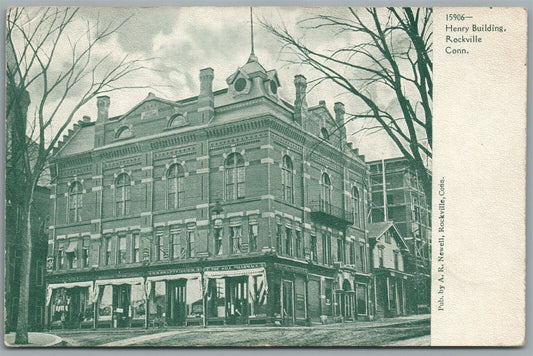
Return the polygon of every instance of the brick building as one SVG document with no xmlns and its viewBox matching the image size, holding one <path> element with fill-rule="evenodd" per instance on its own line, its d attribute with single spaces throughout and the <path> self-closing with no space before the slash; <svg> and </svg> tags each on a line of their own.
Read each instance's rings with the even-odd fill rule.
<svg viewBox="0 0 533 356">
<path fill-rule="evenodd" d="M 401 157 L 377 161 L 367 162 L 370 167 L 372 198 L 372 205 L 371 210 L 373 223 L 388 221 L 392 221 L 407 245 L 410 252 L 406 261 L 405 270 L 413 276 L 406 284 L 408 292 L 407 307 L 411 313 L 420 313 L 429 312 L 430 298 L 431 266 L 431 208 L 427 200 L 415 170 L 409 163 L 407 159 Z"/>
<path fill-rule="evenodd" d="M 125 114 L 115 117 L 107 115 L 112 99 L 106 96 L 97 98 L 98 116 L 95 122 L 87 118 L 74 125 L 57 149 L 51 162 L 53 183 L 51 193 L 53 212 L 48 243 L 46 312 L 50 327 L 118 327 L 166 322 L 173 325 L 270 323 L 279 322 L 288 325 L 322 321 L 368 319 L 374 316 L 374 296 L 366 218 L 369 214 L 369 170 L 362 157 L 346 140 L 343 103 L 335 103 L 332 115 L 324 102 L 309 108 L 306 99 L 306 78 L 300 75 L 294 78 L 295 101 L 292 105 L 278 96 L 279 79 L 275 70 L 265 70 L 253 53 L 247 62 L 226 79 L 227 87 L 213 92 L 214 71 L 209 67 L 200 71 L 200 92 L 197 96 L 175 101 L 165 100 L 150 94 Z"/>
</svg>

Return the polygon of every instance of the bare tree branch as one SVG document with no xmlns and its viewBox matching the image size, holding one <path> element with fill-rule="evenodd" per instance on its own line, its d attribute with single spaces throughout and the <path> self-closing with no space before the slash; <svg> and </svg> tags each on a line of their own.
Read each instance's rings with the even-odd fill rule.
<svg viewBox="0 0 533 356">
<path fill-rule="evenodd" d="M 425 159 L 432 157 L 432 65 L 431 57 L 432 10 L 424 8 L 415 9 L 407 8 L 367 8 L 361 12 L 350 7 L 344 15 L 320 15 L 300 21 L 299 25 L 305 30 L 312 31 L 333 30 L 336 35 L 344 35 L 358 39 L 356 43 L 348 46 L 326 50 L 319 50 L 311 47 L 290 33 L 284 25 L 274 25 L 262 19 L 261 25 L 281 42 L 283 50 L 290 50 L 293 57 L 291 62 L 305 65 L 315 70 L 316 77 L 310 80 L 310 91 L 325 82 L 333 83 L 363 102 L 362 112 L 354 114 L 345 124 L 363 116 L 367 120 L 372 120 L 373 124 L 357 129 L 356 134 L 383 131 L 387 134 L 402 154 L 413 164 L 423 182 L 427 198 L 431 199 L 431 179 L 425 165 Z M 395 98 L 392 102 L 380 98 Z"/>
</svg>

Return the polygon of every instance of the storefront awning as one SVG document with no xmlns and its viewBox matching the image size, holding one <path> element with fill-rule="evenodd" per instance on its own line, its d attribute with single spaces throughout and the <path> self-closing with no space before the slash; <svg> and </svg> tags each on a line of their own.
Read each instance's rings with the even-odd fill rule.
<svg viewBox="0 0 533 356">
<path fill-rule="evenodd" d="M 70 289 L 68 288 L 81 287 L 92 287 L 93 283 L 93 281 L 78 281 L 80 282 L 62 283 L 50 284 L 49 283 L 48 288 L 52 289 L 65 288 Z"/>
<path fill-rule="evenodd" d="M 46 305 L 49 305 L 51 298 L 53 290 L 61 288 L 66 288 L 68 289 L 78 287 L 88 287 L 89 289 L 89 295 L 91 295 L 93 285 L 93 281 L 77 281 L 79 282 L 61 283 L 49 284 L 47 287 L 46 301 Z"/>
<path fill-rule="evenodd" d="M 136 285 L 138 284 L 143 285 L 144 283 L 144 278 L 142 277 L 136 277 L 132 278 L 128 278 L 112 279 L 100 280 L 96 280 L 95 285 L 95 287 L 105 285 L 120 285 L 125 284 Z"/>
<path fill-rule="evenodd" d="M 147 278 L 147 282 L 151 282 L 164 281 L 170 280 L 189 279 L 197 279 L 201 278 L 201 274 L 199 273 L 188 273 L 184 274 L 163 275 L 159 276 L 151 276 Z"/>
<path fill-rule="evenodd" d="M 229 277 L 250 276 L 259 275 L 263 275 L 265 272 L 265 267 L 259 268 L 244 269 L 236 270 L 214 271 L 204 271 L 204 277 L 207 278 L 213 279 Z"/>
</svg>

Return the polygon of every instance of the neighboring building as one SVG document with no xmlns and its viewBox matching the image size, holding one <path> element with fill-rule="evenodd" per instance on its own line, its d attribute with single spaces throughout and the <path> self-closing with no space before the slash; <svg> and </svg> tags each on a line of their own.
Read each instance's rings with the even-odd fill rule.
<svg viewBox="0 0 533 356">
<path fill-rule="evenodd" d="M 51 162 L 53 215 L 50 226 L 46 310 L 51 327 L 121 327 L 166 322 L 173 325 L 270 323 L 277 322 L 289 325 L 340 319 L 349 320 L 373 318 L 374 308 L 373 280 L 368 256 L 370 246 L 366 232 L 369 212 L 368 166 L 346 140 L 343 103 L 335 103 L 333 116 L 324 102 L 309 108 L 306 101 L 306 78 L 300 75 L 294 77 L 295 99 L 293 106 L 278 96 L 279 81 L 276 71 L 264 69 L 252 53 L 247 63 L 227 78 L 227 89 L 212 91 L 214 72 L 209 68 L 200 71 L 200 91 L 198 96 L 176 101 L 161 99 L 151 94 L 122 116 L 107 117 L 111 99 L 105 95 L 97 99 L 98 115 L 95 123 L 86 118 L 78 123 L 59 146 Z"/>
<path fill-rule="evenodd" d="M 407 245 L 392 222 L 373 223 L 368 225 L 368 236 L 370 243 L 370 263 L 373 271 L 374 283 L 376 287 L 375 300 L 375 314 L 377 318 L 401 316 L 407 314 L 406 291 L 409 275 L 405 271 L 405 256 L 409 254 Z"/>
<path fill-rule="evenodd" d="M 4 322 L 6 332 L 15 331 L 17 323 L 20 288 L 20 269 L 21 263 L 27 263 L 22 258 L 22 247 L 20 243 L 22 231 L 21 226 L 26 223 L 22 216 L 22 201 L 26 186 L 24 173 L 24 151 L 20 145 L 27 145 L 30 162 L 35 158 L 36 144 L 25 136 L 27 111 L 30 103 L 30 98 L 27 90 L 19 91 L 8 84 L 6 88 L 6 166 L 5 185 L 5 240 L 4 309 L 5 313 Z M 41 330 L 44 325 L 44 308 L 45 294 L 44 269 L 47 253 L 47 231 L 50 202 L 50 191 L 47 185 L 48 174 L 44 171 L 43 176 L 35 190 L 32 211 L 32 259 L 30 273 L 29 302 L 28 311 L 28 325 L 30 330 Z M 17 65 L 13 52 L 12 47 L 8 46 L 6 60 L 8 68 Z M 15 137 L 24 137 L 28 142 L 21 143 L 15 142 Z"/>
<path fill-rule="evenodd" d="M 37 186 L 34 193 L 34 198 L 32 222 L 32 261 L 30 273 L 30 279 L 28 315 L 28 326 L 31 331 L 43 330 L 45 323 L 44 307 L 45 301 L 45 266 L 47 254 L 47 230 L 50 207 L 50 189 L 42 186 Z M 21 214 L 13 202 L 7 201 L 6 208 L 5 275 L 5 332 L 15 331 L 17 323 L 20 281 L 20 264 L 25 262 L 21 260 L 22 253 L 21 246 L 17 241 L 17 225 L 25 222 L 21 220 Z"/>
<path fill-rule="evenodd" d="M 427 200 L 415 170 L 405 158 L 393 158 L 384 160 L 369 162 L 371 174 L 372 208 L 372 222 L 392 221 L 407 244 L 410 252 L 410 257 L 406 262 L 406 271 L 414 276 L 408 284 L 408 308 L 410 313 L 429 313 L 430 303 L 431 265 L 431 207 Z M 385 185 L 385 195 L 382 189 Z"/>
</svg>

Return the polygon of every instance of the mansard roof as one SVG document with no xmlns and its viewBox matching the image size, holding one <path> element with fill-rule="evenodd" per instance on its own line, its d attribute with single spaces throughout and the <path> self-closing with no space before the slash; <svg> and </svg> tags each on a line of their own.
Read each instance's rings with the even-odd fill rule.
<svg viewBox="0 0 533 356">
<path fill-rule="evenodd" d="M 246 78 L 250 78 L 256 76 L 260 76 L 267 79 L 268 75 L 266 69 L 261 65 L 255 56 L 251 56 L 247 63 L 243 66 L 238 68 L 235 72 L 226 79 L 227 84 L 230 85 L 235 81 L 239 74 L 241 74 Z M 273 71 L 268 71 L 271 72 Z M 279 85 L 279 80 L 278 83 Z"/>
</svg>

